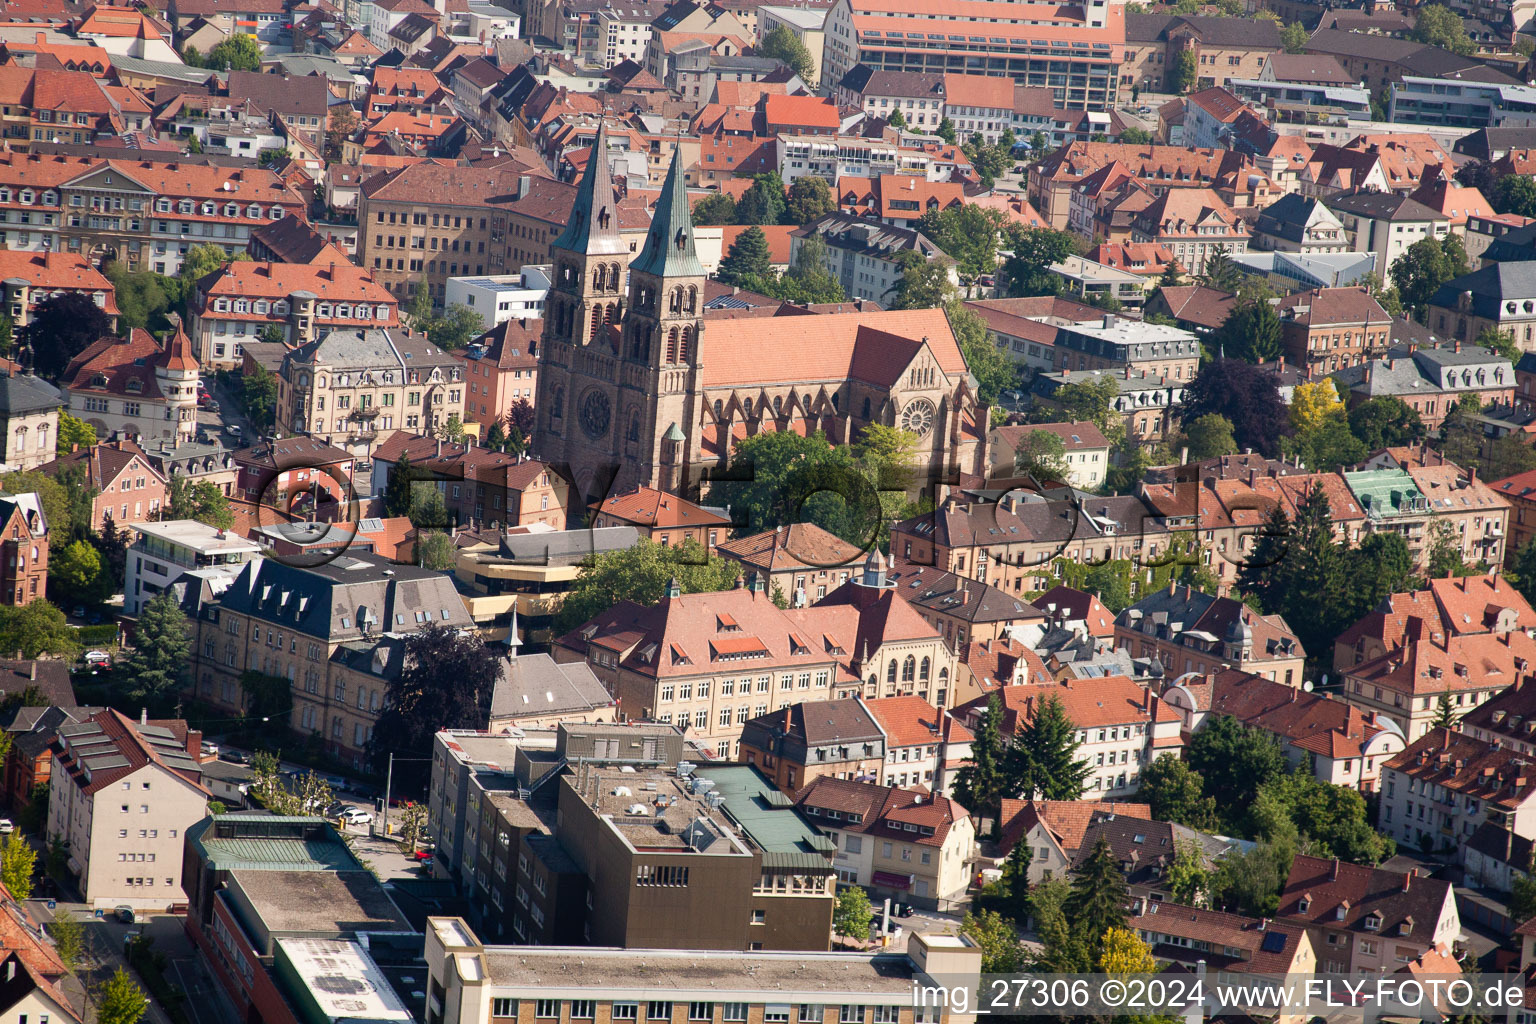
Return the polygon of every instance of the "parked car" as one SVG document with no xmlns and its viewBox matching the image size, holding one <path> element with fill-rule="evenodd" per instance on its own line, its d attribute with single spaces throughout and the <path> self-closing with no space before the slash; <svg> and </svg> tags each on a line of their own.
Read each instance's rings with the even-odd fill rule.
<svg viewBox="0 0 1536 1024">
<path fill-rule="evenodd" d="M 243 438 L 243 429 L 237 424 L 229 424 L 224 427 L 224 433 L 231 438 L 235 440 L 239 440 Z"/>
<path fill-rule="evenodd" d="M 15 830 L 15 826 L 11 819 L 7 818 L 0 818 L 0 835 L 12 834 Z"/>
<path fill-rule="evenodd" d="M 135 913 L 133 907 L 126 905 L 120 905 L 114 908 L 114 915 L 119 922 L 132 925 L 135 921 Z"/>
<path fill-rule="evenodd" d="M 111 664 L 111 657 L 107 652 L 100 650 L 91 650 L 86 652 L 83 658 L 84 663 L 89 667 L 94 668 L 108 668 Z"/>
<path fill-rule="evenodd" d="M 247 753 L 236 750 L 228 750 L 220 752 L 222 759 L 235 764 L 245 765 L 250 763 L 250 757 Z"/>
<path fill-rule="evenodd" d="M 201 405 L 208 412 L 216 414 L 221 411 L 221 405 L 215 400 L 210 398 Z"/>
<path fill-rule="evenodd" d="M 354 825 L 367 825 L 373 821 L 373 814 L 365 809 L 349 805 L 339 816 L 344 822 Z"/>
</svg>

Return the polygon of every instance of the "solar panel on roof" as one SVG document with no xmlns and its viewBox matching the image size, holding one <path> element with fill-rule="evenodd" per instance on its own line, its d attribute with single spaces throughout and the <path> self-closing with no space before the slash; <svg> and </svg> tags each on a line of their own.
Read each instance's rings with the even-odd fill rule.
<svg viewBox="0 0 1536 1024">
<path fill-rule="evenodd" d="M 1276 931 L 1267 932 L 1261 944 L 1261 951 L 1273 953 L 1278 953 L 1284 950 L 1286 943 L 1286 934 Z"/>
</svg>

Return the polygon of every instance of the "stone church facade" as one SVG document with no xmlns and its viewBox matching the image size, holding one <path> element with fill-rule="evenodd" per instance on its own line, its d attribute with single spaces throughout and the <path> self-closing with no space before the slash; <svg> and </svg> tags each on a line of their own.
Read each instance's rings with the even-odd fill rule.
<svg viewBox="0 0 1536 1024">
<path fill-rule="evenodd" d="M 918 435 L 922 461 L 916 468 L 935 478 L 984 473 L 988 409 L 976 401 L 974 381 L 942 309 L 814 314 L 786 306 L 791 315 L 757 318 L 704 317 L 705 272 L 695 252 L 694 229 L 680 164 L 673 160 L 642 251 L 629 267 L 628 295 L 622 293 L 628 245 L 619 237 L 614 193 L 602 130 L 565 231 L 553 244 L 555 282 L 547 298 L 540 358 L 538 415 L 534 449 L 541 458 L 566 469 L 588 500 L 641 484 L 683 494 L 695 490 L 708 472 L 726 464 L 736 441 L 758 433 L 790 429 L 804 436 L 821 429 L 833 443 L 853 443 L 869 422 L 902 427 Z"/>
</svg>

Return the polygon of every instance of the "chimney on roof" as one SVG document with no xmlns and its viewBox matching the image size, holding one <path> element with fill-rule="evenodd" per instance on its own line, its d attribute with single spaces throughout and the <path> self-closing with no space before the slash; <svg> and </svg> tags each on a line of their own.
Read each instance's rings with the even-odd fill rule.
<svg viewBox="0 0 1536 1024">
<path fill-rule="evenodd" d="M 1413 871 L 1407 871 L 1404 876 L 1404 880 L 1402 890 L 1405 893 L 1409 892 L 1413 875 Z"/>
<path fill-rule="evenodd" d="M 1340 866 L 1340 860 L 1336 857 L 1331 860 L 1330 881 L 1337 881 L 1338 879 Z"/>
<path fill-rule="evenodd" d="M 30 680 L 35 682 L 37 678 L 37 659 L 31 659 L 30 665 L 29 676 Z"/>
<path fill-rule="evenodd" d="M 147 725 L 147 708 L 141 708 L 141 712 L 140 725 Z"/>
</svg>

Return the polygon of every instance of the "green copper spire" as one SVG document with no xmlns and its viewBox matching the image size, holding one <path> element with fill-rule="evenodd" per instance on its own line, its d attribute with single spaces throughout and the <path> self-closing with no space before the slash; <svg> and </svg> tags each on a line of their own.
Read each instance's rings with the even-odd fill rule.
<svg viewBox="0 0 1536 1024">
<path fill-rule="evenodd" d="M 601 123 L 566 227 L 552 246 L 557 249 L 590 255 L 627 253 L 627 249 L 618 232 L 614 185 L 607 157 L 609 149 L 606 125 Z"/>
<path fill-rule="evenodd" d="M 691 210 L 683 179 L 680 150 L 675 151 L 647 237 L 643 251 L 631 267 L 632 271 L 663 277 L 703 277 L 705 272 L 696 255 Z"/>
</svg>

